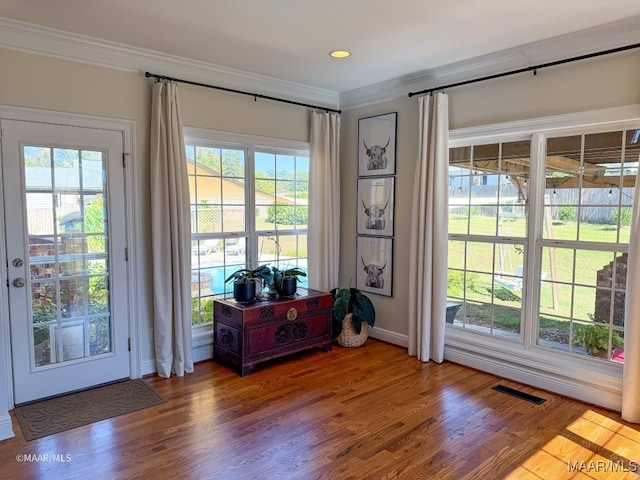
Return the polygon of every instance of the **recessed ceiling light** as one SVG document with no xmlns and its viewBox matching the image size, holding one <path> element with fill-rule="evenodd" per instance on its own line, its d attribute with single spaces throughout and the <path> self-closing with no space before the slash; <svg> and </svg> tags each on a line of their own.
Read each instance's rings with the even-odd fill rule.
<svg viewBox="0 0 640 480">
<path fill-rule="evenodd" d="M 352 54 L 348 51 L 344 50 L 337 50 L 329 52 L 329 55 L 334 58 L 345 58 L 350 56 Z"/>
</svg>

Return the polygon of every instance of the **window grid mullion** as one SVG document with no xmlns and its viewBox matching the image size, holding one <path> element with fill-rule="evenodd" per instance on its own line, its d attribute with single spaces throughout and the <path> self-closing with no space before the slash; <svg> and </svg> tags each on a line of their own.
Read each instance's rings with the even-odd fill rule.
<svg viewBox="0 0 640 480">
<path fill-rule="evenodd" d="M 527 221 L 527 235 L 525 241 L 526 255 L 524 261 L 524 270 L 525 274 L 523 280 L 522 316 L 524 341 L 525 348 L 529 349 L 537 343 L 539 324 L 539 317 L 538 313 L 541 293 L 540 275 L 543 252 L 541 243 L 543 236 L 544 197 L 546 186 L 546 136 L 540 133 L 534 133 L 531 138 L 530 158 L 529 194 L 526 201 Z"/>
<path fill-rule="evenodd" d="M 244 235 L 247 236 L 247 249 L 245 253 L 247 256 L 249 268 L 257 268 L 258 264 L 258 255 L 255 211 L 256 207 L 255 202 L 256 195 L 255 182 L 255 148 L 246 146 L 245 151 L 245 217 L 245 230 Z"/>
</svg>

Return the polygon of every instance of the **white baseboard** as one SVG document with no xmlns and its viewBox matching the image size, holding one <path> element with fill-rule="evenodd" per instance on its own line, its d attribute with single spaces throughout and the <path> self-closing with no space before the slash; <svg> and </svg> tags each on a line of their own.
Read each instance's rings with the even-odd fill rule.
<svg viewBox="0 0 640 480">
<path fill-rule="evenodd" d="M 214 358 L 213 357 L 213 334 L 203 336 L 193 339 L 192 350 L 192 355 L 194 363 Z"/>
<path fill-rule="evenodd" d="M 446 346 L 444 356 L 446 360 L 521 383 L 579 400 L 583 402 L 604 407 L 616 411 L 621 411 L 622 398 L 620 392 L 602 388 L 602 385 L 597 385 L 583 380 L 571 378 L 536 369 L 534 365 L 528 366 L 515 364 L 496 358 L 491 358 L 453 347 Z"/>
<path fill-rule="evenodd" d="M 156 364 L 154 359 L 149 359 L 151 360 L 145 360 L 140 363 L 141 373 L 142 376 L 148 375 L 156 373 L 157 369 L 156 368 Z"/>
<path fill-rule="evenodd" d="M 0 440 L 4 440 L 6 439 L 15 437 L 15 434 L 12 428 L 12 421 L 10 416 L 8 412 L 0 418 Z"/>
<path fill-rule="evenodd" d="M 402 347 L 408 348 L 408 335 L 401 334 L 384 329 L 375 327 L 368 330 L 368 335 L 373 338 Z"/>
<path fill-rule="evenodd" d="M 213 357 L 213 333 L 195 336 L 192 341 L 192 353 L 193 363 L 198 362 L 214 358 Z M 157 372 L 156 364 L 154 359 L 147 359 L 149 360 L 142 361 L 140 365 L 141 369 L 141 375 L 144 376 L 153 374 Z"/>
</svg>

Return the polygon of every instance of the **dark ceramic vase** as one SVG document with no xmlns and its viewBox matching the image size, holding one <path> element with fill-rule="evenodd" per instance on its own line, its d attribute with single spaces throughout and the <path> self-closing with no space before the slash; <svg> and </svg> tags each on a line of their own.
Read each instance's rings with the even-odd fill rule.
<svg viewBox="0 0 640 480">
<path fill-rule="evenodd" d="M 296 293 L 297 287 L 297 281 L 296 277 L 286 277 L 281 280 L 280 288 L 278 291 L 278 295 L 282 297 L 288 297 L 292 296 Z"/>
<path fill-rule="evenodd" d="M 256 297 L 256 282 L 249 280 L 250 281 L 238 282 L 239 281 L 234 282 L 234 299 L 238 302 L 245 303 L 249 303 L 254 301 Z"/>
</svg>

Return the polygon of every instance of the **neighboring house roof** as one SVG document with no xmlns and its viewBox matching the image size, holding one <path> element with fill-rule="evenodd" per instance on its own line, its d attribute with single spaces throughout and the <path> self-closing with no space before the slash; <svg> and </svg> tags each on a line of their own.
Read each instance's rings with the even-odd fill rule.
<svg viewBox="0 0 640 480">
<path fill-rule="evenodd" d="M 56 167 L 55 172 L 55 176 L 52 183 L 52 175 L 50 167 L 25 167 L 25 177 L 26 185 L 28 190 L 50 190 L 54 181 L 57 190 L 76 190 L 80 188 L 80 170 L 75 168 L 70 168 Z M 83 190 L 95 191 L 103 189 L 102 180 L 102 165 L 98 162 L 85 162 L 82 166 L 82 186 Z"/>
<path fill-rule="evenodd" d="M 190 176 L 190 191 L 191 201 L 195 200 L 193 184 L 195 180 L 193 176 L 195 174 L 198 178 L 198 200 L 216 199 L 220 198 L 221 190 L 225 193 L 225 204 L 233 203 L 233 199 L 240 203 L 244 203 L 244 195 L 245 183 L 240 179 L 229 177 L 222 177 L 220 172 L 195 162 L 191 159 L 187 159 L 188 172 Z M 256 189 L 256 195 L 257 203 L 272 204 L 274 199 L 274 194 L 266 192 L 262 190 Z M 279 195 L 275 195 L 277 203 L 307 205 L 307 199 L 295 199 Z M 205 194 L 201 194 L 204 186 Z M 220 182 L 222 182 L 222 190 L 220 187 Z"/>
</svg>

